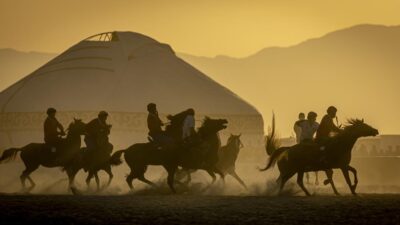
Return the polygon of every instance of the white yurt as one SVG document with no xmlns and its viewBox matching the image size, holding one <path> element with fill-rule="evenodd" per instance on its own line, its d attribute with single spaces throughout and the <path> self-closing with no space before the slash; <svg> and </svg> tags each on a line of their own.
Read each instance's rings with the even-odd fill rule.
<svg viewBox="0 0 400 225">
<path fill-rule="evenodd" d="M 205 115 L 215 118 L 226 118 L 229 122 L 228 129 L 224 130 L 221 136 L 223 142 L 230 133 L 242 133 L 243 141 L 246 147 L 254 147 L 262 145 L 263 133 L 263 119 L 259 112 L 251 105 L 198 70 L 176 56 L 171 47 L 139 33 L 129 32 L 108 32 L 92 36 L 76 44 L 55 58 L 0 93 L 0 147 L 20 146 L 32 142 L 41 142 L 43 138 L 43 123 L 46 116 L 45 112 L 48 107 L 55 107 L 58 111 L 57 116 L 62 124 L 66 127 L 73 118 L 81 118 L 86 122 L 95 117 L 100 110 L 106 110 L 110 115 L 108 122 L 113 125 L 110 139 L 116 147 L 125 147 L 136 142 L 142 142 L 147 140 L 146 107 L 148 103 L 153 102 L 157 104 L 160 113 L 165 121 L 165 115 L 177 113 L 188 108 L 194 108 L 196 112 L 197 125 L 201 125 L 201 120 Z"/>
</svg>

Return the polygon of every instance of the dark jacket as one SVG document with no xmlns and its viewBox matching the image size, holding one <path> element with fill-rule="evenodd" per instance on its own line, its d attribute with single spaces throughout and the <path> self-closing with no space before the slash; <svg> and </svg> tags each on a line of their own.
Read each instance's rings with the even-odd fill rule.
<svg viewBox="0 0 400 225">
<path fill-rule="evenodd" d="M 342 130 L 334 124 L 333 117 L 332 119 L 329 115 L 325 115 L 321 121 L 316 134 L 316 139 L 319 140 L 324 140 L 328 138 L 331 132 L 339 132 Z"/>
<path fill-rule="evenodd" d="M 107 143 L 108 143 L 108 136 L 110 133 L 110 128 L 111 126 L 105 123 L 104 123 L 97 118 L 89 122 L 86 126 L 86 131 L 85 140 L 88 146 L 88 142 L 90 143 L 89 144 L 88 148 L 93 147 L 89 145 L 101 145 Z"/>
<path fill-rule="evenodd" d="M 53 144 L 59 141 L 60 139 L 59 135 L 62 134 L 64 134 L 64 130 L 63 126 L 59 123 L 57 119 L 52 117 L 47 117 L 44 123 L 44 139 L 45 143 Z"/>
<path fill-rule="evenodd" d="M 162 133 L 162 128 L 161 128 L 163 124 L 158 115 L 158 114 L 149 113 L 147 119 L 147 124 L 149 131 L 149 135 L 151 136 Z"/>
</svg>

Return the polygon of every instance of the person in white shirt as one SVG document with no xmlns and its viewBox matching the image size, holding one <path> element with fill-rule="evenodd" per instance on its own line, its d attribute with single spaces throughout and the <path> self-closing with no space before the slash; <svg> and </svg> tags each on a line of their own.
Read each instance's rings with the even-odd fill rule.
<svg viewBox="0 0 400 225">
<path fill-rule="evenodd" d="M 187 113 L 183 123 L 183 130 L 182 139 L 184 140 L 188 138 L 189 137 L 193 136 L 195 133 L 195 117 L 194 119 L 195 111 L 191 108 L 186 111 Z"/>
<path fill-rule="evenodd" d="M 301 128 L 301 133 L 300 142 L 308 142 L 313 141 L 314 137 L 314 135 L 318 129 L 320 123 L 316 122 L 317 115 L 315 112 L 311 111 L 312 112 L 309 112 L 307 116 L 307 120 L 300 124 Z"/>
<path fill-rule="evenodd" d="M 296 136 L 296 143 L 300 143 L 301 137 L 302 127 L 301 129 L 301 124 L 305 122 L 306 121 L 305 119 L 305 115 L 303 112 L 299 113 L 298 118 L 298 119 L 295 123 L 293 128 Z"/>
</svg>

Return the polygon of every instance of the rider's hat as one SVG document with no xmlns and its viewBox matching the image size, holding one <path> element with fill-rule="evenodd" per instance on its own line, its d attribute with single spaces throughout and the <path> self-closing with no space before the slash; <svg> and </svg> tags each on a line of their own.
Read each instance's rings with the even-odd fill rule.
<svg viewBox="0 0 400 225">
<path fill-rule="evenodd" d="M 97 117 L 108 116 L 108 113 L 105 111 L 100 111 L 98 115 L 99 116 Z"/>
<path fill-rule="evenodd" d="M 53 114 L 56 113 L 56 109 L 51 107 L 47 109 L 47 115 Z"/>
</svg>

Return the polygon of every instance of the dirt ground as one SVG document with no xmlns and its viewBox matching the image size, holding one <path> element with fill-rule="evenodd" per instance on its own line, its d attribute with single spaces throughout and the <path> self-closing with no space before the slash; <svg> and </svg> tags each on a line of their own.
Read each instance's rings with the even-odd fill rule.
<svg viewBox="0 0 400 225">
<path fill-rule="evenodd" d="M 253 224 L 326 224 L 372 224 L 376 225 L 391 224 L 400 224 L 400 195 L 390 194 L 361 194 L 355 197 L 349 195 L 339 197 L 333 196 L 316 196 L 310 197 L 294 196 L 278 197 L 256 196 L 213 196 L 181 195 L 134 195 L 102 196 L 40 195 L 19 195 L 1 194 L 0 199 L 0 224 L 110 224 Z"/>
</svg>

